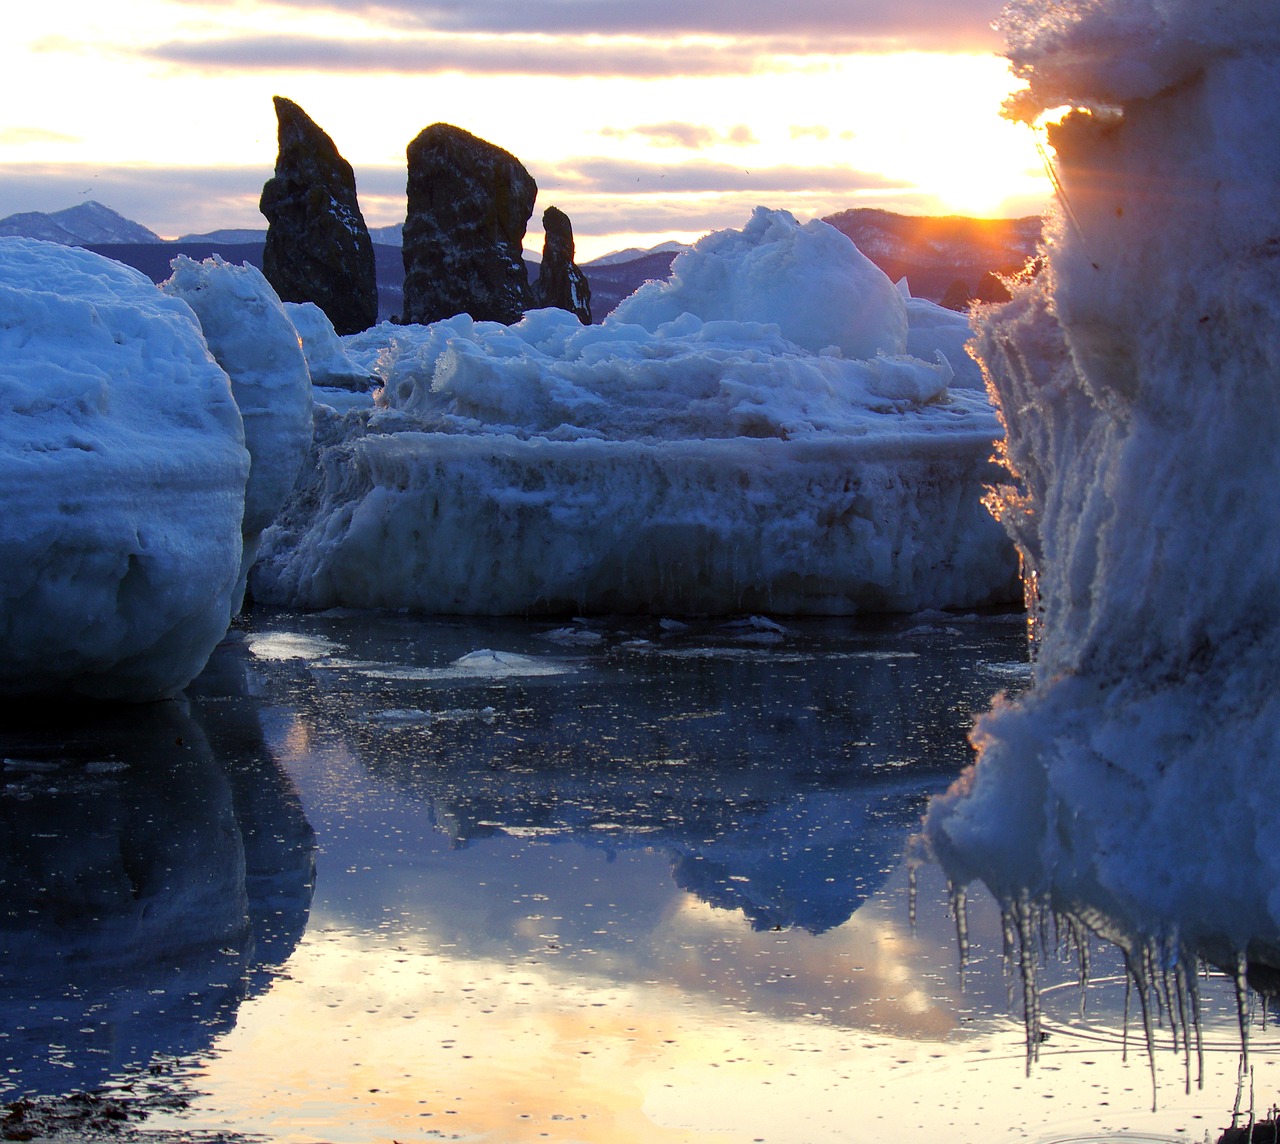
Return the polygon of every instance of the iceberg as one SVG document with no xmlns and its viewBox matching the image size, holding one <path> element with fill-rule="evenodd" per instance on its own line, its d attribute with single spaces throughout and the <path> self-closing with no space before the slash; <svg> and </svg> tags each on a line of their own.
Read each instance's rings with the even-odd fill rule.
<svg viewBox="0 0 1280 1144">
<path fill-rule="evenodd" d="M 1280 851 L 1272 844 L 1270 815 L 1280 784 L 1280 520 L 1270 498 L 1280 481 L 1280 455 L 1274 445 L 1280 414 L 1280 151 L 1269 143 L 1280 129 L 1280 14 L 1274 5 L 1020 0 L 1003 14 L 1014 70 L 1030 84 L 1009 109 L 1026 120 L 1063 105 L 1072 109 L 1048 134 L 1056 155 L 1060 206 L 1046 231 L 1045 269 L 980 318 L 978 348 L 1006 424 L 1005 457 L 1018 478 L 999 491 L 994 507 L 1023 555 L 1033 609 L 1035 686 L 1016 701 L 998 701 L 973 730 L 976 764 L 928 811 L 924 839 L 957 885 L 980 879 L 1003 901 L 1026 941 L 1036 910 L 1064 913 L 1123 946 L 1138 984 L 1159 990 L 1162 975 L 1179 981 L 1193 1003 L 1196 956 L 1271 991 L 1280 962 Z"/>
<path fill-rule="evenodd" d="M 103 699 L 154 699 L 173 694 L 196 675 L 227 628 L 242 555 L 241 529 L 249 464 L 241 418 L 225 372 L 214 362 L 190 306 L 160 292 L 143 274 L 79 249 L 7 237 L 0 240 L 0 497 L 5 507 L 0 529 L 0 692 L 10 696 L 72 693 Z"/>
<path fill-rule="evenodd" d="M 511 327 L 461 316 L 424 326 L 386 324 L 342 340 L 346 355 L 384 383 L 373 410 L 317 408 L 315 453 L 278 520 L 267 532 L 250 581 L 256 601 L 293 608 L 388 607 L 440 614 L 603 612 L 842 614 L 988 605 L 1020 597 L 1014 548 L 980 503 L 985 486 L 1002 479 L 991 450 L 1000 428 L 985 393 L 960 385 L 944 351 L 924 360 L 907 354 L 908 306 L 898 289 L 833 227 L 758 208 L 744 230 L 709 235 L 677 260 L 672 283 L 646 285 L 602 324 L 585 327 L 560 310 L 533 310 Z"/>
</svg>

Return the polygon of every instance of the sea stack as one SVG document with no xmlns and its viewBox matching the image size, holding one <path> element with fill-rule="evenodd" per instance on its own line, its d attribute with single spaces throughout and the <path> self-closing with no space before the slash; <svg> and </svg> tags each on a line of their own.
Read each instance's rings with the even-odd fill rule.
<svg viewBox="0 0 1280 1144">
<path fill-rule="evenodd" d="M 373 246 L 358 204 L 355 179 L 351 166 L 339 153 L 331 138 L 294 102 L 275 95 L 279 148 L 274 177 L 264 185 L 259 208 L 269 223 L 263 259 L 264 275 L 283 302 L 315 302 L 326 314 L 339 335 L 356 333 L 376 324 L 378 307 Z"/>
<path fill-rule="evenodd" d="M 537 184 L 519 160 L 510 153 L 455 126 L 438 123 L 424 129 L 408 146 L 407 217 L 403 232 L 404 288 L 404 322 L 425 324 L 465 313 L 475 319 L 514 324 L 534 303 L 523 258 L 523 241 L 537 193 Z"/>
<path fill-rule="evenodd" d="M 591 325 L 590 288 L 586 275 L 574 262 L 575 252 L 571 221 L 563 211 L 551 205 L 543 213 L 544 243 L 540 273 L 534 288 L 535 304 L 540 307 L 556 307 L 572 313 L 585 325 Z"/>
</svg>

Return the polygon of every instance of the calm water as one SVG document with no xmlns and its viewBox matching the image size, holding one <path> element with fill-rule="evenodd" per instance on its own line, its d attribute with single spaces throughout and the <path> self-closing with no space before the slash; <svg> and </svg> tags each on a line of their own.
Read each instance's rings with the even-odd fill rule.
<svg viewBox="0 0 1280 1144">
<path fill-rule="evenodd" d="M 1073 961 L 1052 959 L 1041 970 L 1047 1017 L 1040 1064 L 1026 1076 L 1018 990 L 1004 969 L 998 911 L 978 894 L 971 904 L 972 955 L 962 982 L 942 877 L 926 867 L 913 927 L 902 852 L 929 795 L 944 788 L 967 762 L 966 727 L 997 691 L 1026 685 L 1023 627 L 1016 617 L 668 624 L 645 620 L 569 624 L 422 620 L 394 615 L 256 613 L 220 650 L 185 702 L 102 716 L 28 710 L 5 713 L 0 792 L 0 1098 L 68 1092 L 143 1074 L 151 1087 L 192 1099 L 184 1112 L 154 1114 L 152 1127 L 232 1131 L 298 1141 L 777 1141 L 1205 1139 L 1230 1122 L 1238 1057 L 1233 994 L 1223 981 L 1205 980 L 1207 1086 L 1184 1093 L 1184 1057 L 1162 1047 L 1153 1070 L 1133 1033 L 1126 1054 L 1119 958 L 1096 949 L 1083 1014 Z M 1259 1108 L 1280 1088 L 1272 1032 L 1255 1027 L 1252 1059 Z"/>
</svg>

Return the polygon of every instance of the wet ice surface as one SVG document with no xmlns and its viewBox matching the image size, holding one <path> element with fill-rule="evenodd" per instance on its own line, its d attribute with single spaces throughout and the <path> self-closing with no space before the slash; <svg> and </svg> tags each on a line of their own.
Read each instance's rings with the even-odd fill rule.
<svg viewBox="0 0 1280 1144">
<path fill-rule="evenodd" d="M 1184 1094 L 1184 1061 L 1158 1030 L 1158 1113 L 1137 1022 L 1124 1060 L 1120 958 L 1096 949 L 1084 1016 L 1071 961 L 1042 966 L 1045 1041 L 1034 1073 L 1026 1077 L 1018 990 L 1003 973 L 998 913 L 987 899 L 970 902 L 971 958 L 960 990 L 954 929 L 938 872 L 925 869 L 913 931 L 901 853 L 929 794 L 944 789 L 968 758 L 963 732 L 995 691 L 1026 684 L 1023 629 L 1017 618 L 928 616 L 893 622 L 439 622 L 392 615 L 255 613 L 195 686 L 186 709 L 174 703 L 66 728 L 65 713 L 7 718 L 2 726 L 0 1096 L 67 1092 L 159 1065 L 149 1080 L 193 1101 L 184 1113 L 153 1113 L 149 1127 L 260 1133 L 281 1140 L 845 1141 L 942 1138 L 982 1140 L 1214 1139 L 1231 1118 L 1238 1050 L 1232 988 L 1205 981 L 1207 1087 Z M 1252 1031 L 1255 1092 L 1263 1107 L 1278 1085 L 1270 1030 Z"/>
</svg>

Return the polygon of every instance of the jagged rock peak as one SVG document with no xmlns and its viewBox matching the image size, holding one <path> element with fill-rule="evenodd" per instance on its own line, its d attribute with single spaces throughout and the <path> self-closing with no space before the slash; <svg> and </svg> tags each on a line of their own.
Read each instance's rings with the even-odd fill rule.
<svg viewBox="0 0 1280 1144">
<path fill-rule="evenodd" d="M 373 246 L 358 204 L 354 174 L 350 165 L 339 153 L 331 138 L 294 102 L 275 95 L 279 148 L 274 177 L 264 185 L 259 207 L 269 224 L 263 258 L 263 273 L 284 302 L 314 302 L 326 313 L 339 335 L 362 331 L 377 322 L 377 295 Z"/>
<path fill-rule="evenodd" d="M 539 277 L 533 288 L 536 305 L 540 307 L 556 307 L 574 313 L 583 324 L 591 324 L 590 287 L 587 277 L 574 261 L 575 252 L 571 221 L 565 213 L 553 205 L 543 212 L 544 244 Z"/>
<path fill-rule="evenodd" d="M 408 146 L 408 212 L 403 233 L 404 287 L 404 322 L 427 323 L 465 312 L 475 319 L 514 323 L 534 304 L 523 256 L 523 241 L 537 193 L 536 181 L 514 155 L 453 125 L 438 123 L 425 128 Z"/>
</svg>

